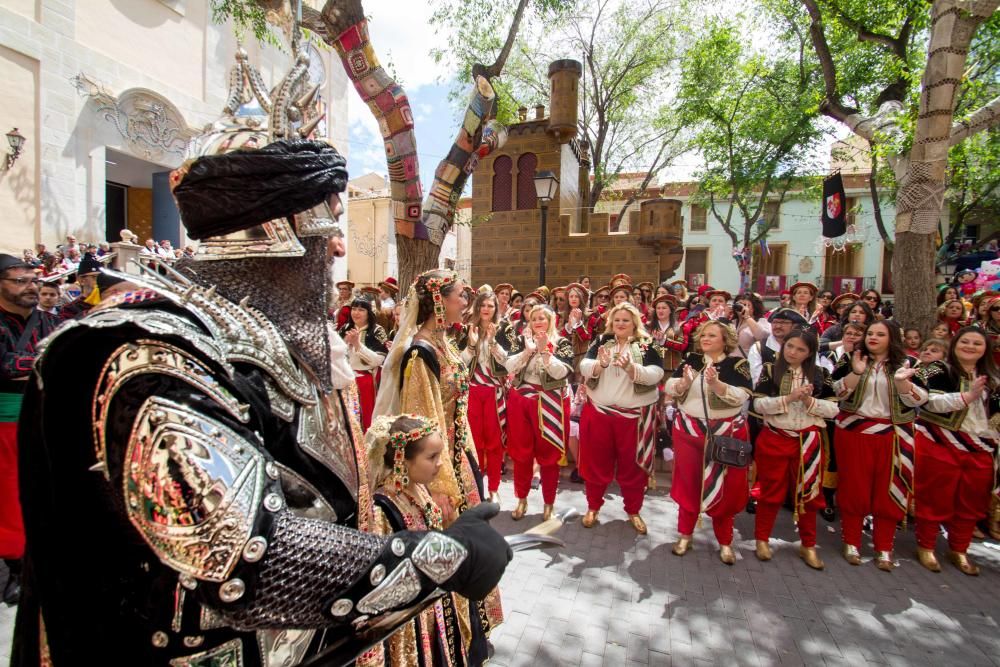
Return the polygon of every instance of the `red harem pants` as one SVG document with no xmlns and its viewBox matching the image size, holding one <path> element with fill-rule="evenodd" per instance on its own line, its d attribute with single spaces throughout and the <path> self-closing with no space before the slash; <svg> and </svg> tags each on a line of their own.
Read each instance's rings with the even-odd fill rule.
<svg viewBox="0 0 1000 667">
<path fill-rule="evenodd" d="M 892 473 L 894 434 L 892 430 L 879 434 L 865 434 L 860 431 L 837 427 L 835 443 L 839 477 L 837 495 L 841 513 L 842 539 L 845 544 L 861 549 L 863 519 L 868 515 L 873 515 L 873 542 L 876 551 L 892 551 L 897 523 L 904 517 L 904 511 L 890 498 L 889 487 Z"/>
<path fill-rule="evenodd" d="M 969 548 L 976 522 L 987 515 L 990 505 L 994 479 L 993 455 L 984 451 L 960 451 L 954 446 L 929 438 L 923 429 L 918 428 L 915 440 L 916 456 L 914 485 L 915 489 L 916 533 L 918 545 L 925 549 L 934 549 L 937 540 L 940 524 L 944 524 L 948 534 L 948 545 L 952 551 L 963 553 Z"/>
<path fill-rule="evenodd" d="M 371 424 L 376 394 L 374 375 L 373 371 L 355 371 L 355 378 L 358 391 L 359 403 L 361 413 L 360 418 L 364 431 L 367 431 Z"/>
<path fill-rule="evenodd" d="M 690 435 L 682 426 L 682 416 L 678 415 L 674 422 L 673 438 L 674 466 L 670 496 L 679 504 L 678 532 L 683 535 L 692 535 L 701 509 L 702 483 L 705 466 L 704 454 L 705 435 Z M 713 520 L 713 530 L 719 545 L 728 545 L 732 543 L 734 516 L 745 508 L 748 498 L 748 468 L 726 467 L 719 500 L 705 510 Z M 745 426 L 730 435 L 744 439 L 749 437 Z M 703 422 L 697 422 L 703 428 Z"/>
<path fill-rule="evenodd" d="M 503 457 L 503 439 L 498 415 L 495 388 L 489 385 L 470 384 L 468 419 L 481 471 L 488 477 L 488 489 L 490 493 L 497 492 L 500 482 Z"/>
<path fill-rule="evenodd" d="M 9 559 L 19 559 L 24 555 L 25 536 L 19 496 L 18 479 L 18 467 L 17 422 L 0 422 L 0 558 Z"/>
<path fill-rule="evenodd" d="M 530 489 L 534 461 L 539 462 L 542 492 L 544 504 L 553 504 L 557 491 L 559 475 L 559 462 L 564 453 L 542 438 L 539 427 L 539 398 L 526 398 L 518 389 L 510 392 L 507 399 L 508 407 L 508 453 L 514 463 L 514 486 L 515 496 L 520 499 L 527 498 Z M 564 435 L 569 437 L 569 399 L 564 394 L 562 404 Z"/>
<path fill-rule="evenodd" d="M 754 458 L 756 465 L 756 485 L 759 489 L 755 522 L 755 540 L 768 541 L 779 511 L 789 494 L 796 494 L 801 462 L 800 439 L 791 437 L 766 426 L 759 433 L 755 445 Z M 816 543 L 817 512 L 825 507 L 824 497 L 821 491 L 817 496 L 805 503 L 804 511 L 799 511 L 798 526 L 802 547 L 814 547 Z M 821 443 L 820 476 L 824 466 Z"/>
<path fill-rule="evenodd" d="M 601 413 L 588 401 L 584 404 L 580 420 L 580 474 L 584 478 L 588 509 L 596 511 L 602 507 L 606 490 L 612 480 L 616 478 L 622 494 L 625 512 L 630 515 L 638 514 L 641 510 L 648 479 L 647 472 L 636 463 L 636 456 L 639 420 L 627 418 L 621 415 Z"/>
</svg>

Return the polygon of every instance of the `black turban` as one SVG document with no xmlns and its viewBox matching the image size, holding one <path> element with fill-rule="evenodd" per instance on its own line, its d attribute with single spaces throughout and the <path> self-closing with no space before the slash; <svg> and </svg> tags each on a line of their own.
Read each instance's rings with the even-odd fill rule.
<svg viewBox="0 0 1000 667">
<path fill-rule="evenodd" d="M 182 178 L 172 190 L 189 237 L 200 239 L 241 231 L 273 219 L 288 217 L 324 202 L 332 195 L 346 190 L 347 180 L 346 159 L 326 142 L 306 140 L 278 140 L 261 149 L 236 151 L 225 154 L 200 157 L 191 163 L 186 173 L 182 169 L 174 172 Z"/>
</svg>

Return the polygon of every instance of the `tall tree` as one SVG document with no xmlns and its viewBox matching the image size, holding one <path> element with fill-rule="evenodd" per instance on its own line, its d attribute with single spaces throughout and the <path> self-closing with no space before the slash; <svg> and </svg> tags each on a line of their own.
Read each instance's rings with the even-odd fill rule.
<svg viewBox="0 0 1000 667">
<path fill-rule="evenodd" d="M 471 95 L 467 93 L 468 106 L 451 151 L 438 167 L 431 187 L 421 187 L 413 117 L 405 91 L 379 63 L 375 46 L 370 42 L 362 0 L 326 0 L 321 9 L 315 9 L 300 0 L 290 0 L 290 10 L 301 13 L 301 25 L 335 49 L 354 87 L 379 121 L 385 145 L 396 230 L 400 284 L 407 285 L 421 272 L 437 267 L 441 244 L 452 222 L 459 197 L 476 160 L 498 146 L 505 135 L 498 126 L 488 124 L 496 96 L 492 82 L 502 72 L 529 0 L 519 0 L 510 17 L 504 45 L 492 60 L 475 63 L 470 69 L 472 88 Z M 239 29 L 252 31 L 258 38 L 267 39 L 270 23 L 287 26 L 291 21 L 288 0 L 211 0 L 216 20 L 234 19 Z M 535 0 L 539 2 L 553 2 L 557 0 Z"/>
<path fill-rule="evenodd" d="M 926 329 L 933 325 L 935 297 L 931 276 L 935 274 L 936 242 L 948 180 L 949 149 L 981 131 L 1000 124 L 1000 97 L 996 94 L 965 110 L 958 105 L 963 89 L 971 83 L 969 63 L 977 61 L 977 34 L 988 20 L 987 33 L 995 29 L 995 14 L 999 0 L 799 0 L 771 3 L 782 12 L 791 12 L 793 3 L 804 11 L 803 22 L 808 27 L 812 49 L 823 73 L 821 112 L 874 144 L 886 158 L 896 185 L 895 247 L 893 257 L 897 319 Z"/>
<path fill-rule="evenodd" d="M 679 97 L 681 118 L 695 129 L 694 144 L 702 156 L 704 166 L 698 174 L 700 201 L 704 202 L 731 240 L 735 257 L 749 258 L 749 250 L 777 223 L 778 217 L 767 214 L 769 204 L 779 207 L 791 191 L 803 186 L 805 174 L 814 169 L 809 156 L 820 133 L 816 123 L 815 68 L 811 68 L 802 49 L 768 49 L 768 54 L 753 51 L 737 22 L 716 19 L 686 53 L 682 68 Z M 741 288 L 748 288 L 749 261 L 736 259 L 741 275 Z"/>
<path fill-rule="evenodd" d="M 682 126 L 672 108 L 670 97 L 672 67 L 677 64 L 682 21 L 686 14 L 686 0 L 639 0 L 627 3 L 614 0 L 551 0 L 535 7 L 534 20 L 521 31 L 510 52 L 508 66 L 497 87 L 501 119 L 512 119 L 517 108 L 547 103 L 549 92 L 547 65 L 556 58 L 574 58 L 582 61 L 580 133 L 588 146 L 593 175 L 587 204 L 592 208 L 623 171 L 641 172 L 644 188 L 688 148 Z M 459 72 L 472 71 L 474 62 L 491 59 L 502 44 L 489 27 L 489 21 L 479 22 L 470 17 L 502 15 L 511 10 L 515 0 L 438 0 L 434 22 L 447 32 L 446 46 L 435 52 L 439 60 L 452 63 Z"/>
</svg>

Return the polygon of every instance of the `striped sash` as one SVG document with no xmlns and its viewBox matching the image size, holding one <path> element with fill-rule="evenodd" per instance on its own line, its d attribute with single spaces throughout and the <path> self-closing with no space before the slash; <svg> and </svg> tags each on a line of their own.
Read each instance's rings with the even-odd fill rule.
<svg viewBox="0 0 1000 667">
<path fill-rule="evenodd" d="M 895 425 L 887 420 L 877 419 L 843 412 L 836 418 L 836 424 L 839 428 L 865 435 L 879 435 L 889 433 L 893 435 L 892 471 L 888 491 L 893 502 L 906 513 L 913 488 L 913 481 L 915 453 L 912 423 Z"/>
<path fill-rule="evenodd" d="M 961 452 L 983 452 L 993 455 L 997 453 L 998 443 L 995 439 L 982 437 L 960 431 L 954 431 L 937 425 L 922 421 L 918 421 L 915 428 L 928 438 L 940 444 L 948 445 Z"/>
<path fill-rule="evenodd" d="M 681 428 L 692 437 L 703 439 L 707 445 L 707 435 L 706 426 L 710 425 L 715 436 L 722 436 L 729 435 L 735 437 L 746 428 L 746 420 L 741 414 L 732 418 L 711 420 L 710 422 L 699 418 L 693 417 L 681 410 L 678 414 Z M 729 467 L 707 458 L 707 446 L 706 455 L 703 461 L 701 512 L 706 511 L 716 504 L 722 497 L 723 484 Z"/>
<path fill-rule="evenodd" d="M 822 482 L 821 467 L 822 438 L 820 429 L 817 427 L 801 431 L 782 429 L 767 424 L 767 428 L 776 433 L 792 439 L 798 440 L 800 445 L 800 459 L 796 485 L 795 506 L 793 518 L 797 524 L 799 514 L 805 511 L 805 504 L 819 496 Z"/>
<path fill-rule="evenodd" d="M 523 383 L 518 389 L 524 398 L 531 400 L 537 399 L 539 431 L 543 439 L 561 452 L 565 453 L 565 433 L 563 415 L 563 389 L 544 390 L 538 385 Z"/>
<path fill-rule="evenodd" d="M 483 370 L 482 365 L 477 362 L 474 367 L 471 380 L 471 384 L 494 387 L 497 415 L 500 428 L 503 446 L 506 447 L 507 441 L 507 408 L 506 404 L 504 386 L 502 382 Z"/>
<path fill-rule="evenodd" d="M 654 472 L 655 434 L 656 420 L 655 404 L 632 408 L 625 408 L 614 406 L 603 406 L 590 401 L 595 410 L 605 415 L 617 415 L 629 419 L 633 419 L 637 421 L 636 463 L 651 477 Z"/>
<path fill-rule="evenodd" d="M 1000 451 L 1000 442 L 991 438 L 985 438 L 959 431 L 953 431 L 934 424 L 917 420 L 915 428 L 928 438 L 937 443 L 954 448 L 959 451 L 966 452 L 977 452 L 988 453 L 993 457 L 994 473 L 994 482 L 992 490 L 992 495 L 1000 497 L 1000 460 L 998 460 L 998 451 Z"/>
</svg>

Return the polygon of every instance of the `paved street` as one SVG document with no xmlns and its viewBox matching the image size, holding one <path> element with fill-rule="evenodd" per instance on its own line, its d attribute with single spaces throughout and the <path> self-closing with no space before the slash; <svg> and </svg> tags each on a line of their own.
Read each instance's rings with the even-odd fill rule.
<svg viewBox="0 0 1000 667">
<path fill-rule="evenodd" d="M 774 536 L 775 556 L 769 564 L 757 561 L 753 552 L 753 516 L 744 513 L 736 520 L 738 564 L 728 568 L 717 559 L 708 522 L 695 533 L 696 549 L 680 559 L 670 553 L 676 526 L 676 507 L 662 487 L 647 496 L 643 513 L 651 534 L 639 538 L 626 522 L 619 495 L 611 495 L 601 513 L 602 525 L 588 530 L 577 521 L 559 532 L 568 544 L 563 552 L 533 551 L 517 553 L 501 584 L 507 620 L 492 637 L 497 650 L 493 663 L 510 667 L 530 665 L 798 665 L 1000 665 L 1000 550 L 977 543 L 969 553 L 984 567 L 980 578 L 965 577 L 947 562 L 941 574 L 928 573 L 915 560 L 913 531 L 898 534 L 897 555 L 901 567 L 891 574 L 877 570 L 871 560 L 871 544 L 866 542 L 865 564 L 852 568 L 838 555 L 839 537 L 820 519 L 820 550 L 828 569 L 815 572 L 800 561 L 790 513 L 781 512 Z M 541 495 L 535 490 L 529 504 L 530 516 L 515 524 L 506 512 L 494 524 L 504 533 L 519 532 L 540 521 Z M 556 507 L 586 508 L 581 486 L 563 480 Z M 513 506 L 511 485 L 501 486 L 505 510 Z"/>
<path fill-rule="evenodd" d="M 577 520 L 559 531 L 568 544 L 564 551 L 530 551 L 517 553 L 501 584 L 507 621 L 492 635 L 497 652 L 491 664 L 507 667 L 562 665 L 584 666 L 659 665 L 1000 665 L 1000 549 L 977 543 L 971 551 L 984 570 L 980 578 L 965 577 L 947 563 L 940 575 L 925 572 L 914 560 L 912 532 L 900 533 L 897 542 L 900 566 L 892 575 L 878 571 L 871 562 L 870 543 L 863 567 L 850 567 L 838 555 L 839 538 L 820 520 L 820 547 L 828 570 L 814 573 L 798 559 L 796 540 L 789 513 L 779 515 L 774 561 L 760 564 L 753 555 L 752 516 L 744 514 L 737 519 L 738 563 L 729 568 L 718 561 L 707 522 L 696 534 L 696 549 L 681 559 L 669 553 L 676 527 L 676 507 L 662 488 L 648 495 L 643 513 L 651 535 L 639 538 L 625 521 L 618 495 L 610 494 L 599 526 L 587 531 Z M 541 493 L 534 490 L 526 519 L 513 523 L 507 510 L 493 523 L 504 533 L 521 532 L 540 521 Z M 7 664 L 14 610 L 0 604 L 0 662 Z M 556 509 L 572 506 L 583 512 L 586 508 L 581 487 L 563 480 Z M 500 486 L 505 510 L 513 506 L 511 484 Z"/>
</svg>

